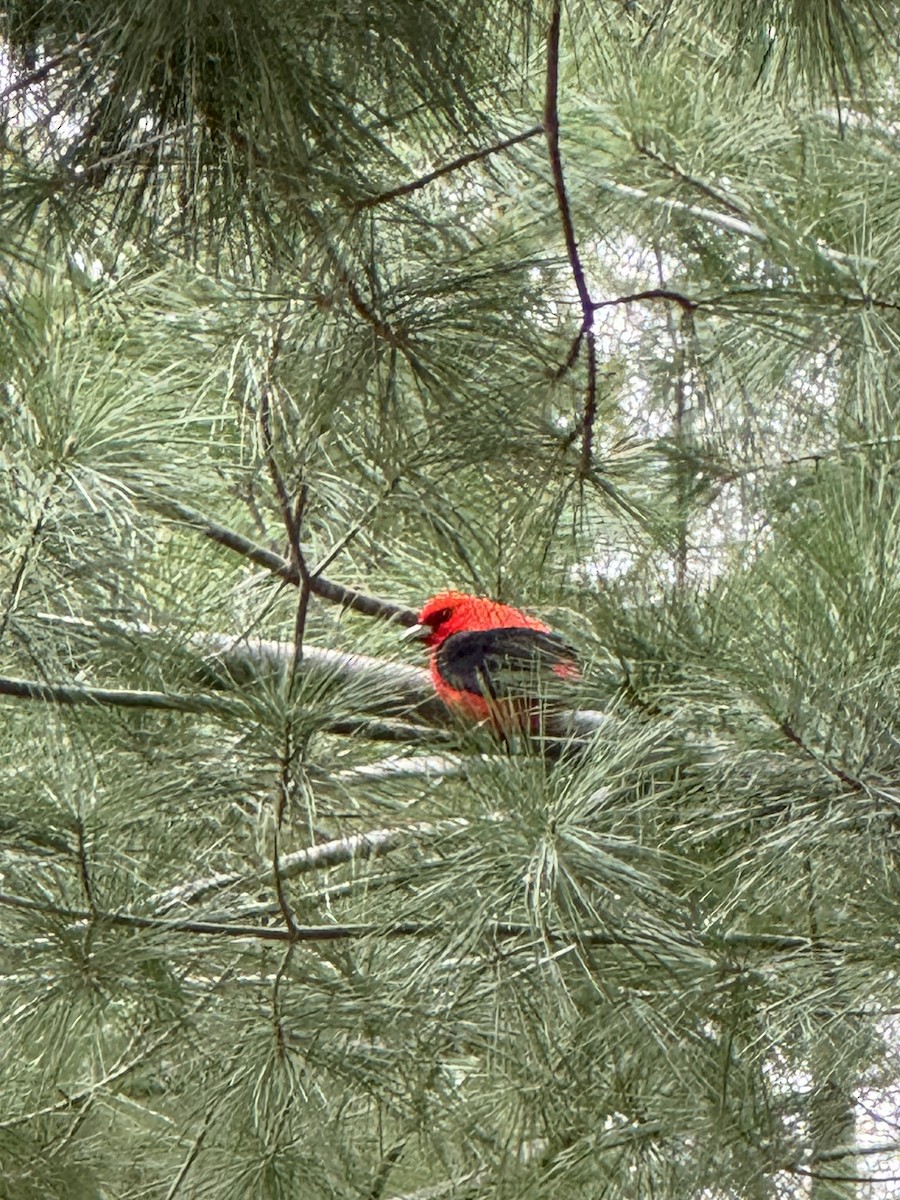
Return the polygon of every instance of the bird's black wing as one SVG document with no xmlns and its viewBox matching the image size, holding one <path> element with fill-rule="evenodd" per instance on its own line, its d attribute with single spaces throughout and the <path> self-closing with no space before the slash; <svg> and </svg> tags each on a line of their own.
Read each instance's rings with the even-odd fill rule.
<svg viewBox="0 0 900 1200">
<path fill-rule="evenodd" d="M 443 680 L 457 690 L 477 694 L 490 701 L 515 697 L 534 700 L 558 691 L 562 679 L 575 680 L 578 676 L 576 652 L 559 634 L 524 627 L 505 627 L 492 629 L 462 632 L 451 635 L 436 650 L 435 663 Z"/>
</svg>

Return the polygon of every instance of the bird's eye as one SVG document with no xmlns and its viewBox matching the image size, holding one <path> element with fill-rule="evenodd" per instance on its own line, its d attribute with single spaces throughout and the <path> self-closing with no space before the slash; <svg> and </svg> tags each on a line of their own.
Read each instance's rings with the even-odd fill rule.
<svg viewBox="0 0 900 1200">
<path fill-rule="evenodd" d="M 437 628 L 450 618 L 453 610 L 449 607 L 440 609 L 436 612 L 429 615 L 426 624 L 433 628 Z"/>
</svg>

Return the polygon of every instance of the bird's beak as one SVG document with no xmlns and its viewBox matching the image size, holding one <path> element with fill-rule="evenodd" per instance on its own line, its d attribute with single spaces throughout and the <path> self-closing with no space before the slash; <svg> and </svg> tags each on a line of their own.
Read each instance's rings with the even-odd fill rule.
<svg viewBox="0 0 900 1200">
<path fill-rule="evenodd" d="M 430 626 L 423 624 L 416 624 L 404 630 L 399 636 L 400 641 L 424 640 L 429 636 L 432 631 Z"/>
</svg>

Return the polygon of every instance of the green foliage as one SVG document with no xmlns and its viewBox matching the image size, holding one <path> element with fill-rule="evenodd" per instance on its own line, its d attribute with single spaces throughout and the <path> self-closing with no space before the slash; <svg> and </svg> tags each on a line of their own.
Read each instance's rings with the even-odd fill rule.
<svg viewBox="0 0 900 1200">
<path fill-rule="evenodd" d="M 548 5 L 475 2 L 14 3 L 4 9 L 0 400 L 0 1198 L 446 1197 L 882 1197 L 897 1158 L 858 1152 L 896 1141 L 897 705 L 900 617 L 897 466 L 898 223 L 893 3 L 573 3 L 562 10 L 557 100 L 562 161 L 548 155 Z M 538 612 L 582 652 L 578 705 L 594 716 L 563 746 L 466 727 L 419 702 L 421 652 L 397 642 L 397 627 L 297 587 L 304 572 L 411 609 L 447 586 L 482 592 Z M 583 277 L 581 297 L 561 214 L 570 216 Z"/>
</svg>

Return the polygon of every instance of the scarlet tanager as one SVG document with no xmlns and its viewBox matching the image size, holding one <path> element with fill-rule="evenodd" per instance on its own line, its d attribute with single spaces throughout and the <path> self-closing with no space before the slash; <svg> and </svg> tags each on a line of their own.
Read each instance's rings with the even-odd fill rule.
<svg viewBox="0 0 900 1200">
<path fill-rule="evenodd" d="M 473 720 L 489 719 L 496 726 L 538 726 L 554 684 L 579 678 L 576 651 L 546 624 L 513 607 L 484 598 L 447 590 L 428 599 L 418 616 L 418 624 L 403 633 L 404 638 L 418 638 L 431 648 L 430 673 L 437 695 L 453 710 Z"/>
</svg>

